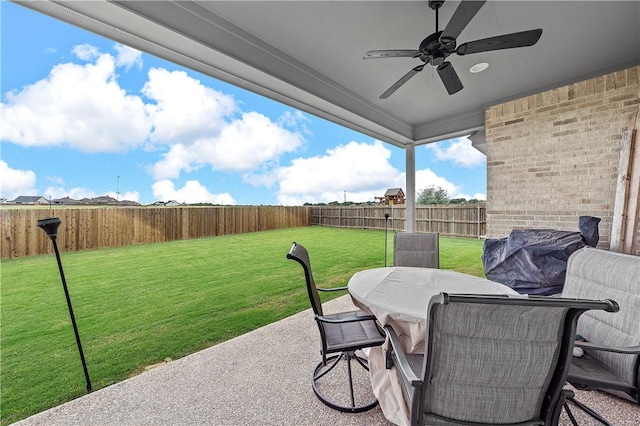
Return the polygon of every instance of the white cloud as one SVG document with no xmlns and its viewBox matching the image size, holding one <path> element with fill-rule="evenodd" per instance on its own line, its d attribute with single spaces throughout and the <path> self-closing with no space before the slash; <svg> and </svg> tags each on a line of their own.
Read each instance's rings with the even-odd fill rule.
<svg viewBox="0 0 640 426">
<path fill-rule="evenodd" d="M 132 191 L 118 194 L 114 191 L 109 191 L 106 193 L 101 193 L 99 194 L 90 189 L 78 187 L 68 188 L 61 186 L 50 186 L 45 189 L 44 195 L 47 199 L 58 199 L 68 197 L 75 200 L 81 200 L 86 198 L 90 199 L 105 195 L 120 200 L 126 200 L 139 202 L 140 195 L 138 191 Z"/>
<path fill-rule="evenodd" d="M 372 144 L 353 142 L 328 150 L 326 155 L 309 158 L 300 158 L 293 160 L 290 166 L 280 168 L 268 174 L 246 176 L 244 181 L 251 184 L 269 186 L 279 181 L 278 202 L 283 205 L 300 205 L 307 202 L 311 203 L 340 201 L 347 201 L 358 202 L 375 201 L 375 197 L 383 196 L 387 189 L 395 187 L 406 188 L 406 175 L 395 168 L 389 163 L 391 152 L 379 140 Z M 436 174 L 430 169 L 416 170 L 416 192 L 432 185 L 444 188 L 452 198 L 461 193 L 461 187 Z"/>
<path fill-rule="evenodd" d="M 94 191 L 86 188 L 74 187 L 69 189 L 65 187 L 65 181 L 62 177 L 56 176 L 47 176 L 46 181 L 50 183 L 43 194 L 46 198 L 57 199 L 68 197 L 76 200 L 80 200 L 84 198 L 94 198 L 98 195 Z"/>
<path fill-rule="evenodd" d="M 389 187 L 404 186 L 400 172 L 389 164 L 391 153 L 379 140 L 371 144 L 353 142 L 328 150 L 326 155 L 307 158 L 300 158 L 293 160 L 291 166 L 278 168 L 274 173 L 262 177 L 256 176 L 252 177 L 253 184 L 269 184 L 279 180 L 278 202 L 284 205 L 298 205 L 307 202 L 321 202 L 344 201 L 346 191 L 347 201 L 359 202 L 374 201 L 374 196 L 382 196 Z"/>
<path fill-rule="evenodd" d="M 99 57 L 100 53 L 98 48 L 94 46 L 87 44 L 80 44 L 82 45 L 77 45 L 72 48 L 72 53 L 80 59 L 86 61 L 90 61 Z"/>
<path fill-rule="evenodd" d="M 486 161 L 486 156 L 472 146 L 471 141 L 467 138 L 458 138 L 450 141 L 445 141 L 433 144 L 426 145 L 426 148 L 433 151 L 437 159 L 444 161 L 450 161 L 459 166 L 470 168 L 482 164 Z"/>
<path fill-rule="evenodd" d="M 114 57 L 102 53 L 94 63 L 84 64 L 65 63 L 54 66 L 48 77 L 20 90 L 7 93 L 7 102 L 0 104 L 0 112 L 3 123 L 0 133 L 1 140 L 28 147 L 65 145 L 86 152 L 107 152 L 126 151 L 141 145 L 147 137 L 150 127 L 141 98 L 127 94 L 116 81 Z M 84 58 L 91 58 L 98 54 L 97 49 L 87 45 L 75 47 L 74 52 Z"/>
<path fill-rule="evenodd" d="M 486 194 L 481 193 L 477 193 L 470 195 L 464 192 L 464 185 L 456 185 L 445 178 L 437 175 L 429 169 L 425 169 L 416 171 L 416 199 L 417 199 L 421 191 L 431 186 L 438 188 L 439 187 L 445 189 L 449 197 L 453 199 L 460 198 L 464 198 L 468 200 L 473 199 L 482 200 L 486 200 Z"/>
<path fill-rule="evenodd" d="M 302 135 L 290 131 L 278 125 L 262 114 L 255 112 L 246 112 L 238 119 L 224 125 L 216 137 L 203 137 L 189 143 L 181 143 L 173 145 L 169 151 L 164 155 L 162 160 L 153 165 L 151 169 L 155 179 L 176 178 L 183 171 L 191 171 L 207 164 L 217 170 L 223 171 L 238 172 L 251 170 L 276 159 L 284 153 L 294 151 L 303 143 Z"/>
<path fill-rule="evenodd" d="M 128 94 L 118 83 L 116 70 L 120 67 L 142 66 L 141 52 L 119 44 L 114 45 L 115 55 L 101 53 L 95 46 L 84 44 L 73 47 L 73 54 L 87 64 L 64 63 L 54 66 L 47 77 L 32 84 L 6 94 L 6 102 L 0 104 L 0 112 L 3 123 L 0 133 L 1 140 L 27 147 L 62 146 L 90 153 L 109 152 L 124 152 L 145 146 L 149 151 L 167 149 L 162 158 L 148 169 L 156 180 L 177 178 L 181 172 L 190 172 L 207 165 L 220 171 L 245 172 L 260 167 L 271 167 L 282 154 L 297 150 L 305 140 L 299 131 L 308 132 L 305 126 L 308 119 L 300 111 L 286 112 L 276 122 L 257 112 L 240 112 L 233 97 L 207 87 L 183 71 L 170 71 L 156 68 L 149 70 L 147 81 L 141 91 L 149 101 L 146 105 L 142 97 Z M 54 195 L 71 196 L 63 182 L 51 181 L 49 189 Z M 231 196 L 205 194 L 228 203 L 234 202 Z M 76 194 L 90 197 L 96 195 L 82 188 L 73 188 Z"/>
<path fill-rule="evenodd" d="M 188 180 L 182 188 L 176 189 L 172 181 L 166 179 L 155 182 L 152 187 L 154 197 L 159 201 L 168 201 L 173 200 L 184 203 L 211 203 L 225 205 L 233 205 L 238 204 L 229 193 L 213 194 L 204 186 L 199 182 L 195 180 Z"/>
<path fill-rule="evenodd" d="M 430 169 L 416 170 L 416 199 L 422 190 L 431 186 L 440 187 L 446 190 L 450 198 L 457 198 L 462 188 L 442 177 L 437 175 Z"/>
<path fill-rule="evenodd" d="M 206 140 L 198 141 L 194 148 L 201 158 L 207 158 L 207 162 L 219 170 L 232 171 L 243 171 L 252 169 L 267 161 L 272 160 L 287 152 L 294 152 L 303 142 L 301 135 L 289 131 L 278 125 L 265 116 L 257 112 L 249 112 L 242 114 L 241 118 L 230 123 L 223 130 L 219 138 L 212 140 Z"/>
<path fill-rule="evenodd" d="M 0 160 L 0 197 L 12 200 L 21 195 L 39 195 L 35 187 L 36 179 L 36 174 L 30 170 L 19 170 L 10 168 L 5 161 Z"/>
<path fill-rule="evenodd" d="M 232 97 L 204 86 L 197 80 L 190 77 L 183 71 L 175 71 L 171 72 L 164 69 L 152 68 L 148 74 L 148 80 L 142 89 L 144 95 L 156 103 L 145 106 L 154 124 L 151 134 L 151 139 L 162 144 L 187 144 L 204 137 L 214 137 L 221 132 L 225 124 L 225 118 L 236 112 L 236 104 Z"/>
<path fill-rule="evenodd" d="M 141 91 L 155 104 L 148 104 L 146 108 L 154 124 L 150 139 L 157 146 L 171 146 L 162 159 L 149 168 L 155 180 L 176 178 L 183 172 L 189 172 L 207 165 L 217 170 L 234 172 L 251 170 L 276 159 L 284 153 L 296 150 L 303 142 L 302 136 L 297 132 L 289 130 L 284 126 L 296 127 L 308 120 L 300 113 L 286 113 L 275 123 L 264 115 L 256 112 L 244 112 L 238 118 L 234 115 L 240 112 L 232 96 L 208 88 L 182 71 L 171 72 L 158 68 L 149 70 L 149 78 Z"/>
<path fill-rule="evenodd" d="M 120 201 L 132 201 L 139 202 L 140 196 L 139 192 L 137 191 L 130 191 L 118 194 L 114 191 L 110 191 L 105 194 L 106 195 Z"/>
<path fill-rule="evenodd" d="M 181 171 L 191 172 L 195 169 L 191 166 L 192 156 L 185 145 L 179 144 L 172 147 L 169 152 L 163 155 L 163 159 L 159 161 L 149 168 L 150 174 L 156 179 L 165 179 L 178 178 Z"/>
<path fill-rule="evenodd" d="M 120 194 L 120 199 L 122 200 L 126 200 L 139 202 L 140 200 L 140 195 L 138 191 L 128 191 Z"/>
<path fill-rule="evenodd" d="M 51 183 L 51 184 L 63 186 L 65 182 L 63 178 L 58 176 L 47 176 L 46 179 L 46 181 Z"/>
<path fill-rule="evenodd" d="M 45 191 L 43 195 L 47 198 L 56 199 L 62 198 L 69 197 L 76 200 L 80 200 L 84 198 L 94 198 L 98 196 L 94 191 L 85 188 L 75 187 L 68 189 L 61 186 L 50 186 L 45 189 Z"/>
<path fill-rule="evenodd" d="M 141 69 L 143 64 L 142 56 L 142 52 L 127 46 L 120 44 L 116 44 L 114 47 L 117 53 L 116 58 L 116 66 L 119 67 L 121 66 L 128 70 L 133 66 L 135 66 L 139 69 Z"/>
<path fill-rule="evenodd" d="M 311 121 L 305 114 L 297 110 L 292 111 L 285 111 L 282 116 L 278 119 L 277 123 L 282 126 L 297 130 L 304 134 L 312 134 L 312 132 L 308 129 L 307 124 Z"/>
</svg>

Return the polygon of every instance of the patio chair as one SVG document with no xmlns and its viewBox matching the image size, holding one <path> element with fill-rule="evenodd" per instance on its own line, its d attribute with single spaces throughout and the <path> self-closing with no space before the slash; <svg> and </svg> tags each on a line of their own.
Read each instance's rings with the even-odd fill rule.
<svg viewBox="0 0 640 426">
<path fill-rule="evenodd" d="M 620 311 L 614 315 L 596 311 L 587 312 L 578 320 L 577 333 L 586 341 L 578 341 L 574 344 L 583 350 L 585 355 L 573 358 L 567 381 L 578 390 L 601 390 L 640 405 L 639 385 L 640 378 L 640 257 L 587 247 L 573 253 L 568 261 L 567 274 L 563 291 L 563 297 L 614 298 L 620 303 Z M 608 421 L 595 410 L 574 398 L 568 398 L 568 402 L 607 426 Z M 568 404 L 564 407 L 572 423 L 577 424 Z"/>
<path fill-rule="evenodd" d="M 616 310 L 616 302 L 556 298 L 496 295 L 458 295 L 441 293 L 432 298 L 428 307 L 428 322 L 425 344 L 425 354 L 405 354 L 393 327 L 384 326 L 390 343 L 386 353 L 387 368 L 395 367 L 410 414 L 410 425 L 464 424 L 469 425 L 556 425 L 564 400 L 572 391 L 563 389 L 571 360 L 576 322 L 579 315 L 587 309 Z"/>
<path fill-rule="evenodd" d="M 331 288 L 327 289 L 316 287 L 313 276 L 308 252 L 303 246 L 294 242 L 286 258 L 297 262 L 303 267 L 308 294 L 320 334 L 322 359 L 313 371 L 312 380 L 312 386 L 315 394 L 323 403 L 332 408 L 340 411 L 354 413 L 367 411 L 379 404 L 371 392 L 372 399 L 363 403 L 356 402 L 352 372 L 352 360 L 357 361 L 353 366 L 360 366 L 368 371 L 368 359 L 355 352 L 362 349 L 382 345 L 385 340 L 384 334 L 378 325 L 374 316 L 359 310 L 330 314 L 324 314 L 318 291 L 345 291 L 347 287 Z M 349 394 L 350 404 L 346 405 L 336 402 L 324 394 L 318 387 L 318 381 L 334 369 L 341 360 L 346 361 L 348 376 Z"/>
<path fill-rule="evenodd" d="M 433 268 L 439 268 L 439 233 L 396 233 L 394 236 L 394 251 L 393 266 L 403 266 Z"/>
</svg>

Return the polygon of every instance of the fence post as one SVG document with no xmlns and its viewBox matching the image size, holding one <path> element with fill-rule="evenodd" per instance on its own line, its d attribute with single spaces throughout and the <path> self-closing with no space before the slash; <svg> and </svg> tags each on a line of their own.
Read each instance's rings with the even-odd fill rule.
<svg viewBox="0 0 640 426">
<path fill-rule="evenodd" d="M 481 237 L 480 218 L 480 207 L 478 202 L 476 212 L 477 210 L 477 234 L 479 240 Z"/>
<path fill-rule="evenodd" d="M 394 232 L 396 231 L 395 226 L 395 215 L 394 204 L 391 204 L 391 221 L 392 219 L 391 227 L 394 231 Z"/>
</svg>

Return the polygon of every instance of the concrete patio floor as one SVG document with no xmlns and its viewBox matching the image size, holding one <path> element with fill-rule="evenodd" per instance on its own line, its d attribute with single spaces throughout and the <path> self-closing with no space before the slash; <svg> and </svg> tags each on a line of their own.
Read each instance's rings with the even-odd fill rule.
<svg viewBox="0 0 640 426">
<path fill-rule="evenodd" d="M 389 425 L 379 407 L 361 414 L 340 413 L 322 404 L 313 393 L 311 386 L 311 373 L 319 358 L 319 335 L 310 309 L 280 321 L 189 356 L 161 365 L 135 377 L 89 394 L 16 423 L 21 426 L 88 425 L 144 426 L 149 425 Z M 640 424 L 640 408 L 630 402 L 598 392 L 576 392 L 576 397 L 607 417 L 613 424 L 635 426 Z M 347 294 L 323 305 L 327 313 L 354 309 Z M 577 410 L 573 410 L 581 425 L 595 425 L 599 423 L 585 416 Z M 564 412 L 560 424 L 571 425 Z"/>
</svg>

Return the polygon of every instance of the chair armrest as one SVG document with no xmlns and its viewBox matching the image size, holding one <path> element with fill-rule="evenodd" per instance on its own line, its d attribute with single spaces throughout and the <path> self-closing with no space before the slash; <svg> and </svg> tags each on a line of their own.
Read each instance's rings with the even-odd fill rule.
<svg viewBox="0 0 640 426">
<path fill-rule="evenodd" d="M 390 347 L 395 355 L 395 360 L 394 364 L 399 371 L 413 387 L 417 387 L 421 385 L 422 381 L 414 372 L 409 363 L 403 350 L 397 335 L 391 326 L 387 325 L 384 328 L 389 340 Z"/>
<path fill-rule="evenodd" d="M 372 320 L 376 320 L 376 316 L 367 314 L 363 315 L 359 315 L 354 312 L 354 315 L 349 317 L 335 318 L 330 318 L 325 316 L 317 315 L 316 318 L 319 321 L 326 323 L 331 323 L 335 324 L 344 323 L 364 321 Z"/>
<path fill-rule="evenodd" d="M 319 291 L 329 292 L 336 291 L 345 291 L 349 288 L 345 287 L 329 288 L 321 288 L 317 287 L 315 288 Z"/>
<path fill-rule="evenodd" d="M 595 350 L 625 354 L 640 354 L 640 346 L 622 347 L 612 347 L 595 344 L 591 342 L 580 341 L 576 341 L 574 346 L 589 350 Z"/>
</svg>

